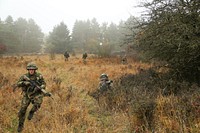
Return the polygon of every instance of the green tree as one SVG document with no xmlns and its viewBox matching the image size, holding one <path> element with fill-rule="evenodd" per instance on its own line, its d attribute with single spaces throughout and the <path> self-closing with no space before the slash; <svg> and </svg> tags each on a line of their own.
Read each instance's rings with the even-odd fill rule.
<svg viewBox="0 0 200 133">
<path fill-rule="evenodd" d="M 97 21 L 96 18 L 93 18 L 91 21 L 90 25 L 89 36 L 87 43 L 87 50 L 91 52 L 92 53 L 96 53 L 97 51 L 97 47 L 100 43 L 100 25 Z"/>
<path fill-rule="evenodd" d="M 167 62 L 169 67 L 171 68 L 176 75 L 180 78 L 186 79 L 190 81 L 195 81 L 200 82 L 200 38 L 200 14 L 199 16 L 200 8 L 200 1 L 196 0 L 178 0 L 174 1 L 168 0 L 153 0 L 152 2 L 144 4 L 144 7 L 150 10 L 146 15 L 143 22 L 141 26 L 142 30 L 140 32 L 137 36 L 138 45 L 149 57 Z"/>
<path fill-rule="evenodd" d="M 100 28 L 101 29 L 100 32 L 101 30 L 100 39 L 100 45 L 98 45 L 98 52 L 99 56 L 110 56 L 112 50 L 114 50 L 114 41 L 117 41 L 113 38 L 117 38 L 116 33 L 118 33 L 118 31 L 116 25 L 113 23 L 111 23 L 108 27 L 108 23 L 104 22 L 104 24 L 103 22 Z"/>
<path fill-rule="evenodd" d="M 112 23 L 111 23 L 108 28 L 106 33 L 106 37 L 108 41 L 108 44 L 113 48 L 111 49 L 116 50 L 119 45 L 120 45 L 119 38 L 120 35 L 118 26 L 116 24 Z"/>
<path fill-rule="evenodd" d="M 15 35 L 19 41 L 19 42 L 16 47 L 17 47 L 18 51 L 19 52 L 23 52 L 23 51 L 27 52 L 26 49 L 27 49 L 26 45 L 27 43 L 26 39 L 28 38 L 26 38 L 27 32 L 27 24 L 28 26 L 26 19 L 20 17 L 20 18 L 17 19 L 14 23 L 14 29 Z"/>
<path fill-rule="evenodd" d="M 73 28 L 72 37 L 72 41 L 74 48 L 80 52 L 83 52 L 88 51 L 90 53 L 95 53 L 97 50 L 97 45 L 99 45 L 100 41 L 100 28 L 99 24 L 95 18 L 94 18 L 90 21 L 91 20 L 83 21 L 76 21 Z"/>
<path fill-rule="evenodd" d="M 29 19 L 27 22 L 26 19 L 22 18 L 18 18 L 16 22 L 15 20 L 15 27 L 14 31 L 17 38 L 20 42 L 17 47 L 18 47 L 20 53 L 21 52 L 30 53 L 34 52 L 38 52 L 40 51 L 42 42 L 43 34 L 41 31 L 41 30 L 38 25 L 37 25 L 33 19 Z"/>
<path fill-rule="evenodd" d="M 86 51 L 90 53 L 93 53 L 101 55 L 104 54 L 103 56 L 110 56 L 111 52 L 114 51 L 119 51 L 123 48 L 119 47 L 121 46 L 123 42 L 120 40 L 125 38 L 124 35 L 127 31 L 125 26 L 121 27 L 119 27 L 123 25 L 122 24 L 119 26 L 113 23 L 112 23 L 109 25 L 105 22 L 100 25 L 94 17 L 92 20 L 83 21 L 79 21 L 77 20 L 74 25 L 72 33 L 72 39 L 71 41 L 73 45 L 73 48 L 80 52 L 82 52 Z"/>
<path fill-rule="evenodd" d="M 86 44 L 88 43 L 90 32 L 90 20 L 85 21 L 77 20 L 76 21 L 73 28 L 72 33 L 72 42 L 73 48 L 80 52 L 88 51 L 87 50 L 87 48 Z"/>
<path fill-rule="evenodd" d="M 33 19 L 29 19 L 28 22 L 23 18 L 19 18 L 15 21 L 14 22 L 11 16 L 8 16 L 5 20 L 5 21 L 0 23 L 0 43 L 6 46 L 6 52 L 8 53 L 31 52 L 39 52 L 40 48 L 41 50 L 41 44 L 43 39 L 43 34 L 40 29 L 38 25 L 35 23 Z"/>
<path fill-rule="evenodd" d="M 71 45 L 70 44 L 70 38 L 69 31 L 66 24 L 63 23 L 65 22 L 61 22 L 59 25 L 55 26 L 52 32 L 50 32 L 48 39 L 48 43 L 52 44 L 53 46 L 52 52 L 59 53 L 64 53 L 65 51 L 66 50 L 71 51 L 72 49 Z"/>
<path fill-rule="evenodd" d="M 14 31 L 14 24 L 13 20 L 11 16 L 8 16 L 3 23 L 3 20 L 1 24 L 0 22 L 0 43 L 6 47 L 6 51 L 3 52 L 6 53 L 4 52 L 11 53 L 12 53 L 17 51 L 17 47 L 16 47 L 19 42 L 19 40 L 18 40 Z"/>
<path fill-rule="evenodd" d="M 41 49 L 41 44 L 43 43 L 43 39 L 44 35 L 41 31 L 40 27 L 37 25 L 33 19 L 29 19 L 28 21 L 27 28 L 27 33 L 26 38 L 27 42 L 26 47 L 27 45 L 27 51 L 30 52 L 39 52 Z"/>
<path fill-rule="evenodd" d="M 109 26 L 108 23 L 103 23 L 101 26 L 101 35 L 100 39 L 101 37 L 102 46 L 100 46 L 101 49 L 101 47 L 105 50 L 104 52 L 105 56 L 110 56 L 111 53 L 116 51 L 120 51 L 122 50 L 121 45 L 122 44 L 121 39 L 122 39 L 121 36 L 123 34 L 121 28 L 119 28 L 119 26 L 113 23 L 112 22 Z M 104 48 L 105 47 L 107 48 Z"/>
<path fill-rule="evenodd" d="M 12 16 L 9 15 L 6 19 L 5 22 L 7 24 L 13 24 L 13 20 Z"/>
</svg>

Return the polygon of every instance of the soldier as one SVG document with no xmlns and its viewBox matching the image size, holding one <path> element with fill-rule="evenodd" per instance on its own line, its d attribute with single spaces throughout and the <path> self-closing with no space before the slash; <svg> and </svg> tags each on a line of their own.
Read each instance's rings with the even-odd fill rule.
<svg viewBox="0 0 200 133">
<path fill-rule="evenodd" d="M 108 75 L 104 73 L 100 75 L 100 80 L 99 85 L 97 91 L 96 91 L 92 93 L 88 95 L 90 95 L 94 98 L 99 102 L 99 97 L 105 94 L 105 92 L 110 91 L 108 90 L 112 91 L 111 87 L 111 83 L 113 83 L 113 81 L 111 80 L 109 80 Z"/>
<path fill-rule="evenodd" d="M 113 83 L 113 82 L 111 79 L 110 81 L 107 74 L 103 73 L 103 75 L 102 73 L 100 77 L 99 88 L 98 89 L 101 94 L 102 94 L 107 91 L 110 90 L 111 90 L 111 83 Z"/>
<path fill-rule="evenodd" d="M 28 73 L 22 75 L 17 83 L 17 87 L 21 87 L 22 88 L 23 96 L 21 103 L 21 107 L 19 112 L 18 113 L 19 121 L 18 128 L 18 132 L 21 132 L 23 129 L 25 118 L 26 111 L 28 107 L 32 102 L 33 106 L 29 113 L 28 118 L 28 120 L 31 120 L 34 114 L 40 107 L 42 103 L 44 95 L 45 96 L 50 96 L 52 95 L 48 92 L 45 92 L 46 83 L 42 75 L 35 71 L 38 69 L 36 65 L 33 63 L 29 63 L 27 66 Z"/>
<path fill-rule="evenodd" d="M 82 57 L 84 65 L 85 64 L 86 64 L 87 53 L 84 53 Z"/>
<path fill-rule="evenodd" d="M 123 63 L 121 64 L 127 64 L 128 62 L 127 63 L 127 58 L 125 54 L 122 58 L 121 62 Z"/>
<path fill-rule="evenodd" d="M 68 61 L 68 59 L 70 56 L 68 52 L 66 50 L 64 54 L 65 60 L 66 61 Z"/>
</svg>

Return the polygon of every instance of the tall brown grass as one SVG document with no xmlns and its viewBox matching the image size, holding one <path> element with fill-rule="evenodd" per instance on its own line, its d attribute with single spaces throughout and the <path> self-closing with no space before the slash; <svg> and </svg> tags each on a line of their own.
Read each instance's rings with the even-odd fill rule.
<svg viewBox="0 0 200 133">
<path fill-rule="evenodd" d="M 110 79 L 114 80 L 114 84 L 118 83 L 117 79 L 127 74 L 137 74 L 142 69 L 148 69 L 151 65 L 147 64 L 128 58 L 128 65 L 122 65 L 119 58 L 101 58 L 89 57 L 87 60 L 87 64 L 83 64 L 80 54 L 76 57 L 71 57 L 65 63 L 63 55 L 55 55 L 55 59 L 53 60 L 47 55 L 42 55 L 40 56 L 8 57 L 4 57 L 0 59 L 0 70 L 1 78 L 0 82 L 1 86 L 0 91 L 0 132 L 4 133 L 7 132 L 12 133 L 16 132 L 18 121 L 17 113 L 20 108 L 20 101 L 22 97 L 20 88 L 14 92 L 12 90 L 12 86 L 22 74 L 26 73 L 26 66 L 28 62 L 35 62 L 39 68 L 38 71 L 42 73 L 47 83 L 47 90 L 53 93 L 53 100 L 49 98 L 45 97 L 42 105 L 39 111 L 36 113 L 31 121 L 25 121 L 25 127 L 23 132 L 28 133 L 77 133 L 81 132 L 86 133 L 115 133 L 146 132 L 186 132 L 190 131 L 195 132 L 200 128 L 199 116 L 189 122 L 190 126 L 186 125 L 185 121 L 182 120 L 185 118 L 178 114 L 180 110 L 175 104 L 182 101 L 175 96 L 164 97 L 161 95 L 155 98 L 155 106 L 153 114 L 154 120 L 154 128 L 148 128 L 148 120 L 145 124 L 144 117 L 139 117 L 138 113 L 142 113 L 139 111 L 134 113 L 133 106 L 126 100 L 130 95 L 121 90 L 116 90 L 117 94 L 112 96 L 113 100 L 108 100 L 108 97 L 102 97 L 100 104 L 88 94 L 88 92 L 95 91 L 98 86 L 99 78 L 100 74 L 105 73 L 109 75 Z M 198 104 L 194 106 L 198 108 Z M 27 111 L 27 113 L 30 109 L 30 106 Z"/>
</svg>

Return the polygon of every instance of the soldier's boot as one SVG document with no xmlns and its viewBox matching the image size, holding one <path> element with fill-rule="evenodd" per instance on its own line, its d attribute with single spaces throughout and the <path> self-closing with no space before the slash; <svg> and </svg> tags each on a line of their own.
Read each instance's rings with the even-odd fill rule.
<svg viewBox="0 0 200 133">
<path fill-rule="evenodd" d="M 19 121 L 18 130 L 17 128 L 18 133 L 22 132 L 23 128 L 24 128 L 24 124 L 20 122 Z"/>
<path fill-rule="evenodd" d="M 26 111 L 27 110 L 21 109 L 18 114 L 19 120 L 18 128 L 17 131 L 20 132 L 22 131 L 24 127 L 24 124 Z"/>
<path fill-rule="evenodd" d="M 28 116 L 28 120 L 31 120 L 33 118 L 34 112 L 35 111 L 30 111 Z"/>
</svg>

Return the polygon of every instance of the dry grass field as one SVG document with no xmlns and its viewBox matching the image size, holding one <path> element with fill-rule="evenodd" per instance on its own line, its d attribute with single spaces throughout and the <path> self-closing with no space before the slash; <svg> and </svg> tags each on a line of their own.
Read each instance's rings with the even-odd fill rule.
<svg viewBox="0 0 200 133">
<path fill-rule="evenodd" d="M 132 114 L 129 110 L 128 107 L 121 111 L 113 109 L 108 110 L 105 106 L 101 105 L 94 99 L 88 95 L 88 92 L 96 91 L 98 84 L 100 74 L 105 73 L 109 74 L 109 78 L 113 80 L 115 85 L 115 80 L 126 74 L 137 74 L 140 69 L 148 69 L 152 65 L 142 63 L 132 59 L 128 59 L 128 65 L 122 65 L 119 58 L 97 58 L 90 56 L 87 61 L 87 64 L 83 64 L 82 61 L 81 56 L 71 57 L 65 62 L 62 55 L 56 55 L 55 60 L 50 60 L 49 55 L 42 55 L 38 56 L 8 57 L 1 58 L 0 63 L 0 132 L 5 133 L 15 133 L 17 129 L 18 119 L 17 114 L 19 109 L 22 96 L 19 87 L 14 93 L 12 90 L 12 86 L 22 74 L 26 73 L 26 66 L 28 62 L 35 62 L 39 68 L 38 72 L 42 73 L 47 84 L 47 90 L 53 94 L 53 99 L 45 97 L 42 105 L 39 111 L 36 113 L 31 121 L 26 120 L 25 123 L 24 133 L 124 133 L 141 132 L 138 128 L 141 124 L 137 117 Z M 178 109 L 173 105 L 180 100 L 175 96 L 163 97 L 160 95 L 156 100 L 157 106 L 154 112 L 156 116 L 155 121 L 156 125 L 154 129 L 156 133 L 186 132 L 190 131 L 197 132 L 200 128 L 199 118 L 191 120 L 192 124 L 188 126 L 184 123 L 185 121 L 177 117 L 182 115 L 176 113 L 182 113 L 177 111 Z M 124 99 L 119 96 L 118 101 L 119 103 Z M 145 128 L 144 132 L 154 132 Z M 164 109 L 168 105 L 169 110 Z M 29 105 L 28 112 L 30 109 Z"/>
</svg>

